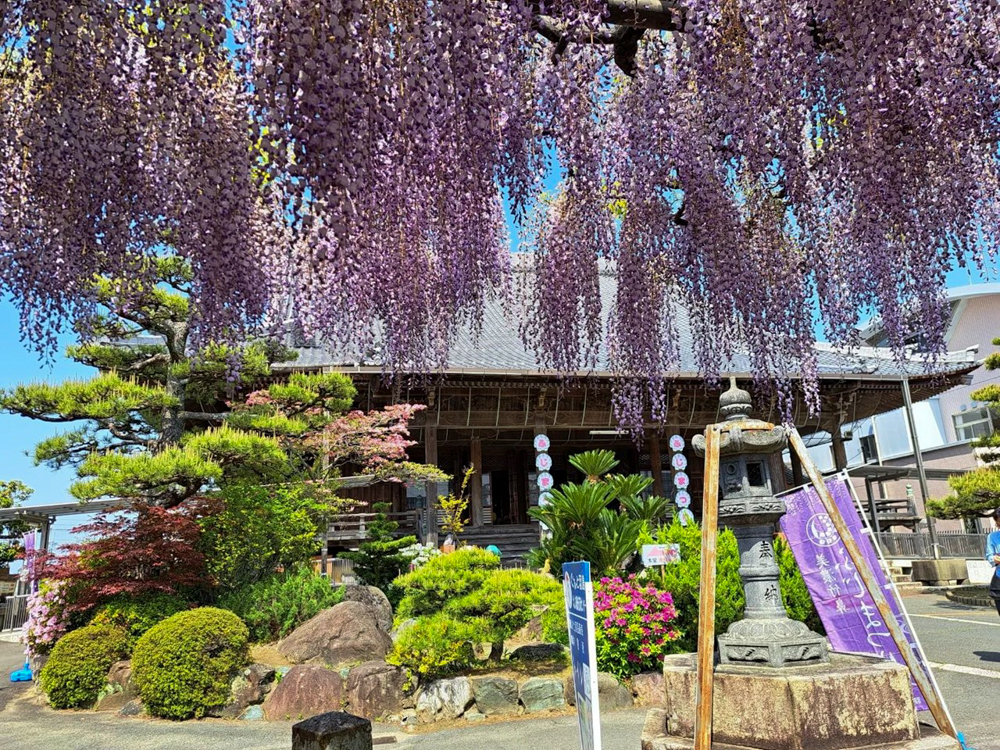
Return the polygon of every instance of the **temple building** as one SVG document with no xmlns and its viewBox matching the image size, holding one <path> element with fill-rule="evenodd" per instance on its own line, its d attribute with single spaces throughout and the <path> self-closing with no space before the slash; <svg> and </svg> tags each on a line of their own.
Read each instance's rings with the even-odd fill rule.
<svg viewBox="0 0 1000 750">
<path fill-rule="evenodd" d="M 725 383 L 707 384 L 694 361 L 691 329 L 679 315 L 678 332 L 682 366 L 668 374 L 666 420 L 647 424 L 641 446 L 618 428 L 611 401 L 612 379 L 604 353 L 597 369 L 568 378 L 539 369 L 534 354 L 523 345 L 517 326 L 497 302 L 487 306 L 479 335 L 461 331 L 451 348 L 444 372 L 430 377 L 402 376 L 388 383 L 377 355 L 335 350 L 312 341 L 289 340 L 299 358 L 275 367 L 275 371 L 335 371 L 350 375 L 358 390 L 358 408 L 372 409 L 399 402 L 426 404 L 426 408 L 411 425 L 411 459 L 433 464 L 459 479 L 465 467 L 474 465 L 466 540 L 485 544 L 496 543 L 506 556 L 517 556 L 537 543 L 538 531 L 527 511 L 539 501 L 534 436 L 544 433 L 550 440 L 551 474 L 556 483 L 579 479 L 567 462 L 571 454 L 592 449 L 613 449 L 620 463 L 615 472 L 651 475 L 653 494 L 673 497 L 677 472 L 686 473 L 695 517 L 699 513 L 702 468 L 691 449 L 691 438 L 719 419 L 718 402 Z M 817 343 L 821 411 L 810 414 L 799 386 L 793 420 L 804 437 L 817 432 L 841 437 L 841 426 L 903 407 L 902 384 L 907 380 L 914 402 L 927 399 L 962 383 L 978 365 L 972 352 L 961 351 L 928 365 L 922 357 L 900 362 L 887 348 L 863 347 L 847 352 Z M 362 539 L 371 502 L 388 501 L 402 529 L 430 540 L 436 539 L 435 501 L 448 487 L 383 484 L 354 491 L 355 509 L 330 527 L 330 551 L 356 545 Z M 752 378 L 749 357 L 736 355 L 723 374 L 736 376 L 747 388 Z M 614 277 L 606 273 L 600 280 L 606 315 L 614 296 Z M 833 451 L 837 469 L 848 466 L 842 441 L 834 440 Z M 757 411 L 761 419 L 782 420 L 775 404 Z M 801 484 L 801 467 L 790 464 L 788 482 Z"/>
</svg>

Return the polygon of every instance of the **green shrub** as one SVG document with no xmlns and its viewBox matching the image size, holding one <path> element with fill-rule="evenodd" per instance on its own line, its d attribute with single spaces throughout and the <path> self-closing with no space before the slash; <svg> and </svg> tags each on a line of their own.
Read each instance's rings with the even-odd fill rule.
<svg viewBox="0 0 1000 750">
<path fill-rule="evenodd" d="M 387 511 L 392 507 L 387 503 L 375 503 L 372 507 L 376 515 L 368 524 L 366 530 L 366 540 L 360 544 L 358 551 L 340 553 L 337 557 L 350 560 L 354 563 L 353 572 L 364 584 L 377 587 L 385 593 L 394 609 L 398 607 L 403 592 L 392 582 L 409 568 L 412 556 L 403 551 L 417 544 L 417 538 L 413 536 L 396 537 L 395 533 L 399 526 L 398 522 L 389 520 Z"/>
<path fill-rule="evenodd" d="M 676 543 L 680 545 L 680 561 L 665 566 L 661 569 L 646 570 L 644 577 L 655 582 L 659 590 L 670 592 L 678 616 L 671 624 L 681 632 L 680 638 L 672 643 L 674 652 L 695 651 L 697 643 L 700 571 L 701 531 L 697 524 L 691 523 L 684 527 L 678 521 L 657 530 L 655 537 L 657 543 Z M 721 634 L 744 613 L 745 599 L 739 572 L 739 556 L 735 537 L 729 529 L 719 531 L 717 542 L 716 633 Z"/>
<path fill-rule="evenodd" d="M 422 567 L 396 579 L 395 585 L 403 589 L 403 596 L 397 609 L 397 621 L 441 612 L 448 601 L 461 597 L 479 588 L 491 572 L 499 568 L 500 560 L 496 555 L 477 548 L 464 548 L 451 553 L 432 558 Z"/>
<path fill-rule="evenodd" d="M 129 639 L 124 631 L 106 624 L 94 624 L 75 630 L 58 640 L 40 675 L 41 685 L 54 708 L 73 708 L 86 706 L 94 702 L 107 683 L 107 674 L 113 663 L 128 656 Z"/>
<path fill-rule="evenodd" d="M 436 678 L 458 673 L 470 667 L 474 662 L 472 642 L 478 642 L 480 633 L 476 623 L 461 621 L 443 613 L 420 618 L 400 633 L 390 653 L 385 659 L 388 663 L 407 668 L 423 678 Z"/>
<path fill-rule="evenodd" d="M 108 625 L 121 629 L 133 639 L 137 639 L 157 623 L 179 612 L 186 610 L 188 606 L 184 599 L 174 595 L 162 593 L 133 598 L 122 596 L 115 597 L 96 609 L 90 623 Z"/>
<path fill-rule="evenodd" d="M 329 580 L 307 568 L 301 567 L 287 573 L 275 574 L 255 583 L 221 597 L 218 602 L 219 607 L 235 613 L 247 624 L 252 641 L 257 642 L 268 642 L 280 639 L 304 622 L 325 609 L 333 606 L 343 600 L 343 588 L 332 588 Z"/>
<path fill-rule="evenodd" d="M 224 487 L 219 496 L 219 510 L 200 519 L 201 534 L 198 545 L 206 558 L 206 568 L 222 593 L 236 591 L 261 580 L 281 569 L 289 569 L 309 560 L 319 549 L 317 533 L 330 507 L 311 498 L 302 487 L 269 487 L 240 483 Z"/>
<path fill-rule="evenodd" d="M 495 570 L 490 572 L 479 587 L 464 596 L 447 602 L 444 607 L 444 612 L 457 619 L 478 622 L 479 641 L 496 644 L 495 654 L 502 653 L 502 642 L 509 638 L 547 608 L 564 609 L 564 598 L 562 586 L 550 576 L 525 570 Z"/>
<path fill-rule="evenodd" d="M 151 714 L 165 718 L 178 719 L 203 716 L 208 709 L 225 703 L 229 695 L 231 681 L 236 672 L 249 662 L 248 629 L 233 612 L 206 607 L 175 614 L 153 627 L 141 637 L 135 647 L 132 660 L 133 680 L 145 706 Z"/>
</svg>

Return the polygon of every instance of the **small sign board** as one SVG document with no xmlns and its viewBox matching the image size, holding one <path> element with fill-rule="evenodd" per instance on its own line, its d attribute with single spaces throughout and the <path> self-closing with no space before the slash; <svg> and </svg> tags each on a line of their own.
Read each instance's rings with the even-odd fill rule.
<svg viewBox="0 0 1000 750">
<path fill-rule="evenodd" d="M 985 560 L 966 560 L 968 578 L 967 583 L 984 585 L 990 583 L 994 574 L 994 568 L 990 563 Z"/>
<path fill-rule="evenodd" d="M 600 716 L 597 677 L 598 675 L 594 623 L 593 589 L 589 562 L 573 562 L 563 564 L 564 586 L 573 676 L 582 750 L 601 750 Z"/>
<path fill-rule="evenodd" d="M 680 561 L 680 544 L 648 544 L 642 546 L 642 562 L 645 567 L 650 567 L 661 566 Z"/>
</svg>

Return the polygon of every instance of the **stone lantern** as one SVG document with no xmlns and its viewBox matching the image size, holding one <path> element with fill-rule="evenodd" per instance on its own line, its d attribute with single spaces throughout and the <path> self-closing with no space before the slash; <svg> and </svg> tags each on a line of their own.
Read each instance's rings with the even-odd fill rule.
<svg viewBox="0 0 1000 750">
<path fill-rule="evenodd" d="M 780 575 L 773 544 L 776 523 L 785 512 L 785 503 L 774 495 L 771 459 L 786 448 L 787 436 L 785 428 L 751 418 L 751 398 L 749 393 L 739 388 L 732 377 L 730 388 L 720 397 L 720 410 L 728 424 L 720 439 L 719 523 L 732 529 L 736 537 L 740 556 L 740 574 L 746 598 L 745 618 L 731 624 L 726 633 L 718 637 L 721 663 L 778 667 L 828 662 L 829 656 L 825 638 L 811 631 L 802 623 L 789 618 L 783 604 L 780 587 Z M 703 435 L 693 439 L 695 453 L 704 456 L 705 442 Z"/>
</svg>

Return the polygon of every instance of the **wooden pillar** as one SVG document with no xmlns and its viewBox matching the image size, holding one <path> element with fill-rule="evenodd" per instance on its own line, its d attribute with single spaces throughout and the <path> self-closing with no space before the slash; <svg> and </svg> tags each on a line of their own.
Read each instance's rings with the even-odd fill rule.
<svg viewBox="0 0 1000 750">
<path fill-rule="evenodd" d="M 471 441 L 470 451 L 471 455 L 471 462 L 474 469 L 470 485 L 471 524 L 474 528 L 482 527 L 483 523 L 482 445 L 479 436 L 474 436 Z"/>
<path fill-rule="evenodd" d="M 794 451 L 790 451 L 790 460 L 793 482 L 793 486 L 796 487 L 802 486 L 805 482 L 801 461 L 798 456 Z"/>
<path fill-rule="evenodd" d="M 437 482 L 429 481 L 425 484 L 427 529 L 426 543 L 438 546 L 438 530 L 437 509 L 438 487 Z M 436 425 L 429 425 L 424 429 L 425 463 L 432 466 L 438 466 L 438 454 L 437 431 Z"/>
<path fill-rule="evenodd" d="M 656 434 L 650 438 L 649 446 L 650 452 L 650 463 L 653 482 L 652 487 L 652 494 L 659 497 L 664 497 L 664 491 L 662 477 L 662 462 L 659 438 Z"/>
<path fill-rule="evenodd" d="M 840 471 L 847 468 L 847 462 L 846 451 L 841 431 L 841 426 L 839 422 L 831 430 L 832 445 L 834 461 L 836 470 Z"/>
</svg>

